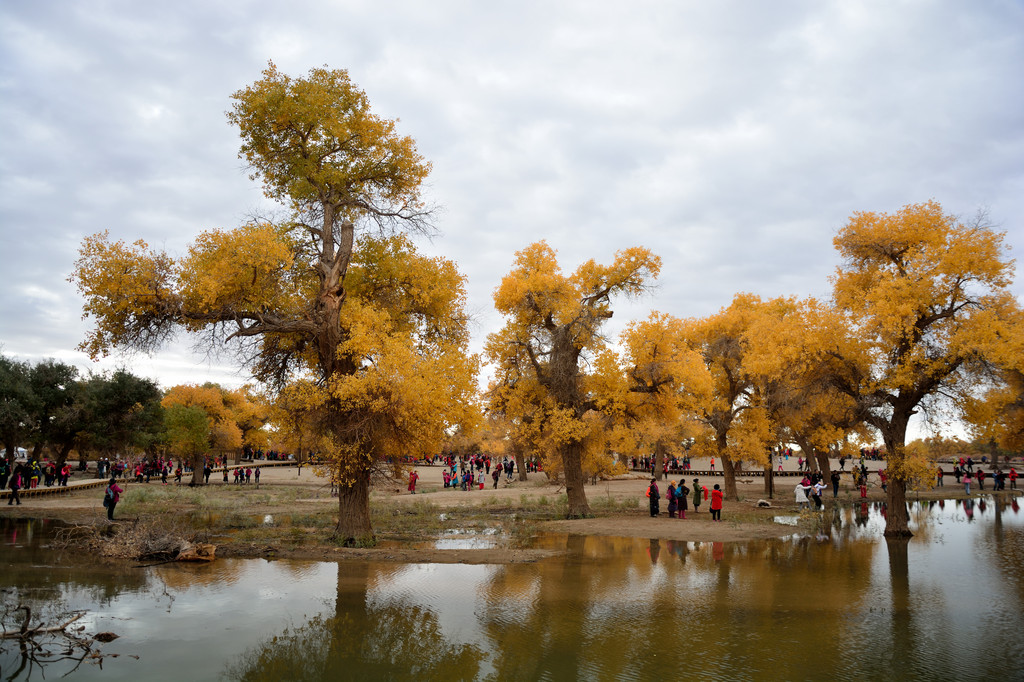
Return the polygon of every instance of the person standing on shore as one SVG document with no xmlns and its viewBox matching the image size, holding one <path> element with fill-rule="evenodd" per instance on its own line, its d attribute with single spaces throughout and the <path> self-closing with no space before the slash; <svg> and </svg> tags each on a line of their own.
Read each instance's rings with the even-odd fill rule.
<svg viewBox="0 0 1024 682">
<path fill-rule="evenodd" d="M 16 501 L 17 505 L 21 505 L 21 501 L 19 491 L 23 486 L 24 480 L 24 470 L 21 464 L 15 467 L 9 481 L 10 494 L 8 504 L 9 506 Z"/>
<path fill-rule="evenodd" d="M 963 475 L 963 482 L 965 490 L 965 494 L 970 496 L 971 492 L 970 490 L 971 486 L 972 475 L 970 470 L 964 470 Z"/>
<path fill-rule="evenodd" d="M 652 477 L 647 493 L 649 500 L 650 513 L 651 517 L 657 517 L 660 512 L 660 492 L 656 482 L 656 479 Z"/>
<path fill-rule="evenodd" d="M 838 495 L 838 493 L 841 477 L 839 471 L 833 471 L 831 474 L 831 482 L 833 490 L 833 495 L 835 499 Z"/>
<path fill-rule="evenodd" d="M 107 517 L 109 521 L 114 521 L 114 510 L 119 500 L 120 493 L 125 492 L 116 483 L 114 478 L 112 477 L 106 490 L 103 503 L 107 510 Z"/>
<path fill-rule="evenodd" d="M 414 470 L 412 470 L 409 477 L 408 490 L 412 494 L 416 494 L 416 483 L 419 477 L 418 473 Z"/>
<path fill-rule="evenodd" d="M 668 504 L 668 510 L 669 518 L 676 518 L 676 514 L 678 507 L 678 503 L 677 496 L 678 494 L 675 483 L 670 481 L 666 493 L 666 497 Z"/>
<path fill-rule="evenodd" d="M 694 486 L 693 490 L 693 494 L 694 514 L 699 513 L 699 507 L 701 503 L 702 496 L 702 489 L 697 478 L 694 478 L 693 481 Z"/>
<path fill-rule="evenodd" d="M 723 503 L 723 494 L 720 488 L 719 484 L 714 484 L 711 494 L 711 501 L 710 506 L 712 518 L 713 521 L 721 521 L 721 514 Z"/>
<path fill-rule="evenodd" d="M 801 509 L 809 508 L 809 500 L 807 494 L 809 487 L 805 485 L 804 481 L 797 483 L 794 489 L 795 499 L 798 510 Z"/>
</svg>

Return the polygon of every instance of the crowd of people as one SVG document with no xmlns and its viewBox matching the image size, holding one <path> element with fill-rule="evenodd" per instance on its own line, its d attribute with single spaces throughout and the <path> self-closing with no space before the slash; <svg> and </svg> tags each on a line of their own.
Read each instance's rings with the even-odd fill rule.
<svg viewBox="0 0 1024 682">
<path fill-rule="evenodd" d="M 701 503 L 710 500 L 711 521 L 721 521 L 721 514 L 723 506 L 724 496 L 719 484 L 714 484 L 710 490 L 705 486 L 701 485 L 698 478 L 694 478 L 692 489 L 687 486 L 685 478 L 677 481 L 669 481 L 665 496 L 669 518 L 687 519 L 686 515 L 692 500 L 693 514 L 699 513 Z M 649 501 L 650 514 L 652 518 L 659 516 L 661 495 L 657 479 L 652 477 L 646 491 L 646 495 Z"/>
<path fill-rule="evenodd" d="M 442 478 L 444 488 L 458 488 L 466 492 L 473 489 L 484 489 L 488 476 L 493 482 L 493 488 L 496 490 L 503 474 L 507 482 L 512 482 L 516 469 L 516 464 L 513 458 L 505 456 L 500 461 L 492 460 L 489 455 L 476 454 L 468 456 L 446 456 L 443 461 Z M 539 466 L 532 459 L 526 462 L 526 472 L 539 471 Z M 415 482 L 419 476 L 414 470 L 410 476 L 409 491 L 415 493 Z"/>
</svg>

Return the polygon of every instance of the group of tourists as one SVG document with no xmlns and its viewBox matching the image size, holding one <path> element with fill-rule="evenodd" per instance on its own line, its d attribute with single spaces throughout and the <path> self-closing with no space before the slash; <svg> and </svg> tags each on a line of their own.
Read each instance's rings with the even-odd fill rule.
<svg viewBox="0 0 1024 682">
<path fill-rule="evenodd" d="M 235 467 L 232 472 L 232 483 L 236 485 L 246 485 L 251 483 L 255 477 L 255 483 L 258 487 L 260 480 L 260 467 Z M 224 471 L 224 482 L 227 482 L 227 468 Z"/>
<path fill-rule="evenodd" d="M 977 471 L 973 471 L 973 466 L 966 468 L 956 464 L 953 469 L 953 474 L 958 485 L 962 483 L 966 494 L 971 495 L 971 483 L 976 480 L 979 490 L 985 490 L 985 482 L 988 477 L 992 477 L 994 491 L 1001 491 L 1006 489 L 1006 481 L 1010 480 L 1010 490 L 1016 490 L 1018 473 L 1014 467 L 1010 468 L 1009 472 L 1004 472 L 1000 468 L 988 475 L 979 467 Z M 937 486 L 943 486 L 942 480 L 944 475 L 940 465 L 937 475 Z"/>
<path fill-rule="evenodd" d="M 691 470 L 691 459 L 687 454 L 682 457 L 672 456 L 667 456 L 663 459 L 662 468 L 662 474 L 677 473 Z M 627 462 L 633 470 L 639 470 L 648 472 L 652 476 L 656 474 L 656 458 L 653 456 L 633 456 Z M 715 470 L 714 461 L 712 457 L 711 464 L 711 470 Z"/>
<path fill-rule="evenodd" d="M 803 477 L 794 489 L 795 499 L 798 509 L 809 509 L 812 501 L 815 505 L 815 509 L 819 510 L 823 508 L 822 491 L 827 487 L 820 472 L 816 470 Z M 834 497 L 838 494 L 839 475 L 837 471 L 832 478 Z"/>
<path fill-rule="evenodd" d="M 447 457 L 442 472 L 442 481 L 445 488 L 459 488 L 464 491 L 475 489 L 484 489 L 487 476 L 492 479 L 494 490 L 498 487 L 501 477 L 505 476 L 506 482 L 511 483 L 515 472 L 516 465 L 513 458 L 506 456 L 500 461 L 492 461 L 491 456 L 481 455 L 472 455 L 468 457 Z M 414 470 L 410 475 L 409 491 L 415 493 L 415 481 L 419 476 Z"/>
<path fill-rule="evenodd" d="M 686 485 L 685 479 L 681 479 L 677 482 L 670 481 L 666 493 L 666 498 L 669 518 L 676 518 L 685 519 L 691 500 L 693 505 L 693 513 L 699 513 L 700 504 L 710 498 L 710 509 L 712 521 L 721 521 L 721 514 L 724 496 L 719 484 L 715 484 L 711 490 L 699 483 L 699 479 L 693 478 L 693 489 Z M 659 516 L 661 494 L 657 483 L 657 479 L 652 477 L 646 492 L 649 501 L 651 518 Z"/>
<path fill-rule="evenodd" d="M 38 487 L 41 480 L 45 487 L 51 487 L 55 485 L 59 487 L 66 487 L 72 472 L 71 464 L 66 462 L 60 466 L 53 462 L 47 461 L 42 462 L 34 458 L 21 465 L 22 469 L 22 477 L 21 488 L 34 489 Z M 0 457 L 0 489 L 4 488 L 10 479 L 11 473 L 10 466 L 6 457 Z"/>
</svg>

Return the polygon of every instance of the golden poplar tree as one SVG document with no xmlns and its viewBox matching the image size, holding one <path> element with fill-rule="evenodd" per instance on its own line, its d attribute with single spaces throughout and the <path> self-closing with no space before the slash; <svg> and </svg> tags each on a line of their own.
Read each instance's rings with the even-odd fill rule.
<svg viewBox="0 0 1024 682">
<path fill-rule="evenodd" d="M 853 442 L 866 434 L 856 401 L 834 387 L 823 356 L 836 348 L 837 340 L 849 337 L 843 316 L 833 308 L 814 299 L 794 301 L 794 307 L 784 315 L 766 315 L 759 317 L 749 331 L 748 336 L 758 340 L 747 349 L 746 366 L 761 384 L 766 406 L 776 427 L 780 443 L 797 443 L 807 459 L 813 459 L 827 480 L 830 473 L 830 456 L 845 453 L 853 455 Z"/>
<path fill-rule="evenodd" d="M 706 428 L 695 444 L 696 451 L 720 459 L 724 476 L 724 495 L 737 500 L 736 471 L 744 460 L 763 466 L 768 461 L 767 449 L 777 441 L 777 426 L 771 418 L 768 402 L 771 378 L 751 362 L 754 347 L 769 341 L 756 331 L 766 318 L 782 319 L 794 309 L 793 300 L 780 298 L 763 301 L 753 294 L 737 294 L 730 305 L 716 314 L 706 318 L 687 321 L 685 334 L 690 347 L 699 354 L 711 380 L 686 386 L 696 417 Z"/>
<path fill-rule="evenodd" d="M 908 205 L 893 213 L 856 212 L 833 240 L 843 260 L 833 279 L 835 306 L 847 315 L 850 338 L 838 341 L 831 354 L 834 385 L 857 401 L 864 420 L 881 434 L 886 448 L 886 465 L 889 475 L 886 536 L 909 536 L 906 494 L 908 483 L 922 474 L 905 451 L 907 427 L 912 416 L 939 398 L 965 396 L 978 385 L 991 359 L 1005 357 L 1007 347 L 1019 347 L 1018 332 L 1010 322 L 1018 313 L 1017 301 L 1010 292 L 1014 265 L 1007 257 L 1002 234 L 991 229 L 981 216 L 967 223 L 945 213 L 936 201 Z"/>
<path fill-rule="evenodd" d="M 665 459 L 669 456 L 684 456 L 684 443 L 699 435 L 699 423 L 693 416 L 696 407 L 692 400 L 694 396 L 708 394 L 710 387 L 710 376 L 699 355 L 687 343 L 685 323 L 680 319 L 655 311 L 645 320 L 631 322 L 621 336 L 622 357 L 608 349 L 598 357 L 595 388 L 601 410 L 613 421 L 612 438 L 616 451 L 627 456 L 654 453 L 654 476 L 662 479 Z"/>
<path fill-rule="evenodd" d="M 267 195 L 290 210 L 290 219 L 279 224 L 259 223 L 203 233 L 181 259 L 151 250 L 145 243 L 111 242 L 105 233 L 88 238 L 82 246 L 74 277 L 85 299 L 85 314 L 96 322 L 82 347 L 97 357 L 118 346 L 151 351 L 177 329 L 210 334 L 211 342 L 234 339 L 255 377 L 279 388 L 296 379 L 307 378 L 311 389 L 304 394 L 310 414 L 315 414 L 320 450 L 339 489 L 338 535 L 346 542 L 371 535 L 369 500 L 370 474 L 380 463 L 438 447 L 447 427 L 461 418 L 466 396 L 473 391 L 476 360 L 467 356 L 464 280 L 450 261 L 420 255 L 403 232 L 429 229 L 419 187 L 431 169 L 410 138 L 397 134 L 394 122 L 372 114 L 367 96 L 351 82 L 345 70 L 312 69 L 306 78 L 290 78 L 270 64 L 259 81 L 235 93 L 228 118 L 242 134 L 241 153 Z"/>
<path fill-rule="evenodd" d="M 600 334 L 601 325 L 612 316 L 611 299 L 618 295 L 640 295 L 660 270 L 660 259 L 645 248 L 635 247 L 618 252 L 612 265 L 600 265 L 591 260 L 584 263 L 571 275 L 562 274 L 555 252 L 543 241 L 517 252 L 512 271 L 504 277 L 494 295 L 495 307 L 508 319 L 503 329 L 489 337 L 487 347 L 489 358 L 496 366 L 497 382 L 514 388 L 519 396 L 534 396 L 543 413 L 543 429 L 560 461 L 568 498 L 568 516 L 587 517 L 590 511 L 584 488 L 583 463 L 588 440 L 596 423 L 585 417 L 595 406 L 592 395 L 585 389 L 581 359 L 602 347 L 605 341 Z"/>
</svg>

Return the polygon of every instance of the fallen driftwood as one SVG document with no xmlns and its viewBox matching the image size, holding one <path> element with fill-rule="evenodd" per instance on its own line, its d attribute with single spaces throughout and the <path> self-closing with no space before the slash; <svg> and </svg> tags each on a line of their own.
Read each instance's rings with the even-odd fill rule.
<svg viewBox="0 0 1024 682">
<path fill-rule="evenodd" d="M 75 526 L 58 533 L 57 544 L 67 547 L 77 547 L 105 557 L 155 562 L 144 565 L 149 566 L 176 561 L 209 562 L 215 559 L 215 545 L 197 542 L 184 537 L 180 530 L 162 524 L 135 521 L 110 528 L 99 529 L 92 526 Z"/>
<path fill-rule="evenodd" d="M 180 550 L 176 557 L 176 561 L 187 562 L 207 562 L 215 560 L 215 545 L 203 543 L 186 543 Z"/>
</svg>

